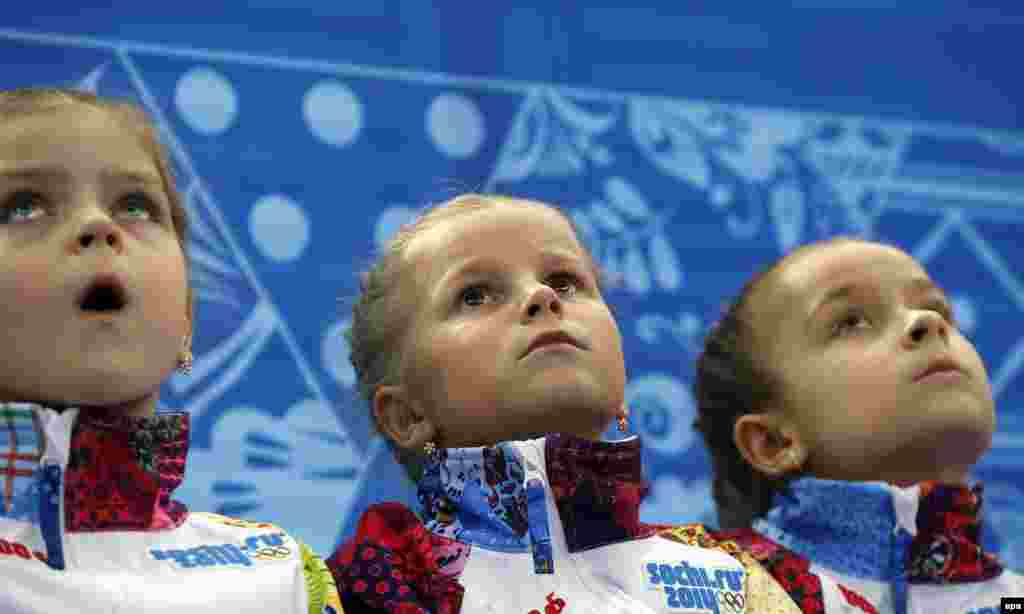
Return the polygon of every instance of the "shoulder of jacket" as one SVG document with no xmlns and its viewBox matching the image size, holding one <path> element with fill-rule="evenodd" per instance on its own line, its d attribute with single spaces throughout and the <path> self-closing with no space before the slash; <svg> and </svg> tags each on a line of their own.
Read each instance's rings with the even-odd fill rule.
<svg viewBox="0 0 1024 614">
<path fill-rule="evenodd" d="M 235 518 L 214 513 L 206 512 L 196 512 L 190 511 L 186 524 L 199 525 L 209 528 L 216 529 L 223 527 L 224 531 L 237 534 L 260 533 L 272 533 L 289 535 L 287 531 L 272 523 Z"/>
</svg>

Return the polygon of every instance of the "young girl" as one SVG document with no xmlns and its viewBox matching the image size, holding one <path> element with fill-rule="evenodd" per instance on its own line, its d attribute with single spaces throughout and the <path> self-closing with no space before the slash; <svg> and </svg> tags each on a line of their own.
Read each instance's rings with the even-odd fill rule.
<svg viewBox="0 0 1024 614">
<path fill-rule="evenodd" d="M 352 313 L 351 358 L 377 423 L 418 482 L 422 518 L 398 503 L 373 506 L 363 515 L 355 537 L 329 560 L 348 612 L 435 613 L 646 613 L 678 610 L 720 613 L 852 610 L 857 596 L 804 568 L 780 575 L 782 587 L 746 553 L 697 526 L 654 527 L 640 522 L 637 510 L 646 487 L 641 474 L 639 439 L 605 442 L 599 438 L 613 420 L 625 431 L 624 364 L 618 327 L 600 291 L 597 269 L 564 214 L 545 203 L 467 194 L 435 208 L 398 234 L 363 281 L 363 291 Z"/>
<path fill-rule="evenodd" d="M 185 252 L 186 215 L 155 132 L 139 108 L 71 91 L 32 89 L 0 92 L 0 334 L 0 440 L 8 442 L 0 466 L 0 609 L 5 613 L 112 612 L 341 612 L 336 590 L 327 568 L 304 546 L 273 525 L 240 521 L 211 514 L 194 514 L 169 497 L 184 477 L 189 425 L 187 413 L 155 413 L 159 385 L 174 369 L 189 370 L 192 318 Z"/>
<path fill-rule="evenodd" d="M 801 247 L 749 281 L 721 321 L 710 332 L 698 363 L 695 388 L 699 416 L 696 424 L 711 451 L 715 475 L 714 494 L 726 535 L 752 550 L 769 569 L 784 555 L 799 555 L 864 596 L 881 612 L 998 612 L 1001 597 L 1024 595 L 1024 579 L 1002 567 L 980 544 L 982 487 L 966 485 L 968 471 L 990 444 L 994 428 L 993 401 L 986 371 L 972 344 L 957 330 L 947 298 L 915 260 L 897 248 L 871 242 L 841 238 Z"/>
</svg>

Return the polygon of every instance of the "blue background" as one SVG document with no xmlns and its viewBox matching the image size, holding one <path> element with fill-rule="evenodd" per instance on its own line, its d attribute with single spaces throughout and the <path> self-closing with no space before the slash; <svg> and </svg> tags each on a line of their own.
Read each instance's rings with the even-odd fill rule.
<svg viewBox="0 0 1024 614">
<path fill-rule="evenodd" d="M 1019 270 L 1024 214 L 1024 84 L 1019 76 L 1024 10 L 1017 4 L 911 3 L 896 9 L 875 2 L 707 3 L 633 3 L 632 7 L 438 3 L 313 3 L 299 10 L 274 1 L 195 8 L 188 19 L 157 6 L 80 4 L 72 16 L 37 6 L 6 7 L 0 22 L 0 87 L 59 84 L 137 100 L 153 114 L 172 153 L 193 222 L 191 251 L 197 304 L 196 361 L 194 375 L 168 381 L 162 402 L 193 413 L 192 460 L 180 497 L 195 508 L 275 521 L 328 553 L 369 500 L 409 499 L 411 494 L 357 399 L 342 332 L 356 288 L 356 272 L 367 266 L 379 241 L 424 205 L 467 190 L 506 192 L 557 202 L 575 216 L 602 265 L 623 277 L 608 294 L 623 331 L 634 429 L 643 436 L 652 496 L 645 506 L 648 520 L 713 519 L 706 454 L 692 432 L 691 375 L 702 334 L 749 274 L 798 244 L 841 233 L 895 242 L 919 258 L 954 300 L 958 316 L 988 365 L 999 411 L 999 433 L 974 475 L 987 481 L 987 542 L 1015 567 L 1024 567 L 1022 449 L 1024 445 L 1024 280 Z"/>
</svg>

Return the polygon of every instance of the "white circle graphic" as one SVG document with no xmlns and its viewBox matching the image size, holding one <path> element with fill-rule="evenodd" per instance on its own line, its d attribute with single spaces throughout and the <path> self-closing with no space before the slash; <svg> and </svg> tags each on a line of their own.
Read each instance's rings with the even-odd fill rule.
<svg viewBox="0 0 1024 614">
<path fill-rule="evenodd" d="M 378 249 L 383 248 L 385 243 L 394 236 L 401 226 L 414 220 L 416 216 L 416 211 L 408 207 L 394 206 L 385 209 L 380 215 L 377 220 L 374 233 L 375 243 Z"/>
<path fill-rule="evenodd" d="M 696 522 L 704 522 L 710 524 L 717 524 L 716 514 L 710 481 L 705 479 L 685 480 L 678 475 L 665 474 L 652 481 L 650 495 L 642 502 L 641 513 L 646 522 L 670 523 L 681 517 L 689 518 Z"/>
<path fill-rule="evenodd" d="M 262 197 L 255 202 L 250 212 L 249 221 L 250 232 L 254 242 L 267 259 L 277 262 L 290 262 L 299 258 L 309 242 L 309 224 L 305 213 L 298 204 L 284 196 L 275 194 Z"/>
<path fill-rule="evenodd" d="M 633 380 L 627 384 L 625 392 L 626 401 L 630 411 L 630 424 L 633 431 L 640 435 L 646 445 L 660 452 L 678 455 L 684 453 L 694 443 L 694 435 L 691 425 L 695 415 L 694 404 L 689 391 L 678 378 L 665 374 L 651 373 Z"/>
<path fill-rule="evenodd" d="M 322 141 L 333 146 L 342 147 L 350 145 L 359 137 L 363 124 L 363 108 L 359 100 L 349 87 L 336 81 L 323 81 L 313 86 L 305 95 L 303 103 L 303 112 L 304 118 L 311 132 Z"/>
<path fill-rule="evenodd" d="M 485 135 L 485 125 L 483 117 L 476 103 L 462 95 L 446 93 L 436 97 L 429 106 L 426 117 L 426 128 L 429 136 L 439 151 L 452 158 L 466 158 L 476 153 L 483 142 Z"/>
<path fill-rule="evenodd" d="M 207 136 L 214 136 L 223 133 L 233 124 L 238 112 L 238 98 L 232 84 L 218 72 L 208 67 L 198 67 L 189 70 L 178 80 L 175 92 L 175 105 L 181 117 L 194 131 Z"/>
<path fill-rule="evenodd" d="M 350 326 L 350 321 L 346 319 L 336 323 L 330 327 L 323 337 L 321 349 L 321 358 L 325 369 L 338 384 L 347 388 L 354 388 L 356 381 L 356 373 L 350 361 L 350 345 L 345 336 L 345 332 Z"/>
</svg>

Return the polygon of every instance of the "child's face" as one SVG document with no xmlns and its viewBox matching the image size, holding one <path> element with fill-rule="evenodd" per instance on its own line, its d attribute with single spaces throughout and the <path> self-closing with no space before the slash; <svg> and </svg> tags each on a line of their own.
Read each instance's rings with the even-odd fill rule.
<svg viewBox="0 0 1024 614">
<path fill-rule="evenodd" d="M 614 319 L 598 290 L 596 277 L 569 223 L 557 212 L 544 206 L 517 202 L 452 217 L 412 241 L 406 256 L 416 286 L 414 313 L 403 376 L 413 397 L 436 425 L 444 445 L 452 447 L 481 445 L 560 432 L 596 439 L 622 407 L 625 375 L 620 335 Z M 551 344 L 532 350 L 541 335 L 559 332 L 573 343 Z"/>
<path fill-rule="evenodd" d="M 106 111 L 76 104 L 0 121 L 0 297 L 0 344 L 3 366 L 0 370 L 0 399 L 125 407 L 126 411 L 152 410 L 161 381 L 171 372 L 190 328 L 186 298 L 187 286 L 185 261 L 171 221 L 170 208 L 157 168 L 133 128 Z M 84 310 L 80 304 L 84 292 L 102 275 L 108 275 L 123 287 L 125 302 L 121 309 L 99 312 Z"/>
<path fill-rule="evenodd" d="M 948 301 L 917 262 L 899 249 L 868 243 L 853 242 L 829 245 L 799 254 L 779 270 L 771 290 L 757 293 L 751 308 L 757 330 L 755 341 L 770 370 L 780 376 L 784 413 L 793 419 L 810 453 L 807 469 L 818 478 L 854 480 L 880 480 L 903 484 L 930 479 L 961 480 L 990 444 L 994 426 L 993 400 L 986 370 L 973 346 L 950 321 Z M 938 368 L 948 370 L 922 378 L 922 373 Z"/>
</svg>

